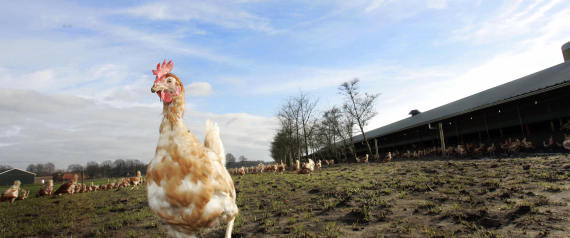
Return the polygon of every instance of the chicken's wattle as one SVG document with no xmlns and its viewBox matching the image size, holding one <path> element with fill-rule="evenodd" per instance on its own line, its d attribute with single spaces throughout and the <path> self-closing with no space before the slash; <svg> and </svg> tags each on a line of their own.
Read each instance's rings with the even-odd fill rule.
<svg viewBox="0 0 570 238">
<path fill-rule="evenodd" d="M 170 103 L 171 102 L 173 98 L 171 94 L 167 92 L 163 91 L 160 91 L 156 93 L 158 94 L 158 95 L 162 101 L 166 103 Z"/>
</svg>

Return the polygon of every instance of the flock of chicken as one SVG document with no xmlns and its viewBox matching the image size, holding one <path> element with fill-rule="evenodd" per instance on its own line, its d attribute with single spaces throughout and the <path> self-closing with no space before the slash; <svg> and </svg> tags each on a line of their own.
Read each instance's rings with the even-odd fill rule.
<svg viewBox="0 0 570 238">
<path fill-rule="evenodd" d="M 308 161 L 302 163 L 298 160 L 296 160 L 296 163 L 288 168 L 283 162 L 267 165 L 260 163 L 256 166 L 250 167 L 232 168 L 228 169 L 230 174 L 233 175 L 258 174 L 271 172 L 276 173 L 282 173 L 288 170 L 296 172 L 298 174 L 311 174 L 315 169 L 320 170 L 322 167 L 322 160 L 319 160 L 315 163 L 312 159 L 308 159 Z M 330 166 L 334 164 L 334 160 L 324 160 L 326 166 Z"/>
<path fill-rule="evenodd" d="M 541 149 L 545 151 L 555 151 L 561 149 L 570 150 L 570 136 L 566 136 L 562 143 L 556 143 L 552 136 L 547 141 L 543 141 L 542 145 L 537 146 L 534 145 L 532 141 L 526 139 L 526 137 L 521 139 L 517 138 L 515 139 L 509 138 L 501 143 L 489 143 L 491 144 L 480 143 L 477 145 L 472 143 L 468 143 L 464 145 L 450 146 L 446 148 L 445 154 L 448 156 L 457 156 L 461 157 L 476 156 L 482 156 L 484 155 L 493 156 L 498 153 L 507 154 L 505 155 L 515 154 L 521 152 L 531 152 L 537 149 Z M 389 161 L 393 158 L 414 159 L 419 159 L 423 157 L 441 155 L 442 153 L 441 148 L 433 146 L 435 147 L 412 150 L 406 150 L 405 152 L 393 151 L 387 152 L 383 162 Z"/>
<path fill-rule="evenodd" d="M 137 176 L 133 177 L 123 178 L 116 181 L 100 185 L 96 185 L 92 182 L 88 185 L 77 182 L 78 178 L 77 174 L 68 182 L 61 185 L 58 189 L 54 191 L 54 187 L 53 180 L 50 180 L 42 186 L 36 195 L 36 197 L 50 196 L 54 196 L 66 194 L 83 193 L 108 190 L 125 188 L 131 186 L 135 187 L 144 183 L 144 180 L 140 171 L 137 171 Z M 9 201 L 13 203 L 17 200 L 23 200 L 27 198 L 29 194 L 29 191 L 21 188 L 21 182 L 17 179 L 11 187 L 4 191 L 1 196 L 0 201 Z"/>
</svg>

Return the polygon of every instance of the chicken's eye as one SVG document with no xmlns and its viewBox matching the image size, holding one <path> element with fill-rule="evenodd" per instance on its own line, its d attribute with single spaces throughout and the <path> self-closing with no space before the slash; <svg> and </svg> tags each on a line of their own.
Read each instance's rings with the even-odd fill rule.
<svg viewBox="0 0 570 238">
<path fill-rule="evenodd" d="M 169 79 L 168 78 L 167 83 L 171 83 L 171 79 Z"/>
</svg>

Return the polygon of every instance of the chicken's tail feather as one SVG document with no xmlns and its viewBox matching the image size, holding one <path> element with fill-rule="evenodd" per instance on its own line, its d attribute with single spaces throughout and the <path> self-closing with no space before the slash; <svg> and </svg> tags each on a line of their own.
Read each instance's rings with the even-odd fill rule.
<svg viewBox="0 0 570 238">
<path fill-rule="evenodd" d="M 210 121 L 210 120 L 206 120 L 206 133 L 204 142 L 206 147 L 210 149 L 218 155 L 221 159 L 222 165 L 226 166 L 225 165 L 226 161 L 225 160 L 225 153 L 223 145 L 221 139 L 220 140 L 219 128 L 217 124 Z"/>
</svg>

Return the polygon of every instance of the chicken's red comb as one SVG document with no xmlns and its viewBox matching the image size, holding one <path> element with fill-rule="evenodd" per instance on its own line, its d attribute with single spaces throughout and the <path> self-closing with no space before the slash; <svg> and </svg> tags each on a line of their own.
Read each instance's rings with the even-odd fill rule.
<svg viewBox="0 0 570 238">
<path fill-rule="evenodd" d="M 171 59 L 167 64 L 166 59 L 161 63 L 158 63 L 157 68 L 156 70 L 152 70 L 154 76 L 155 74 L 156 76 L 156 80 L 160 80 L 173 69 L 173 63 Z"/>
</svg>

